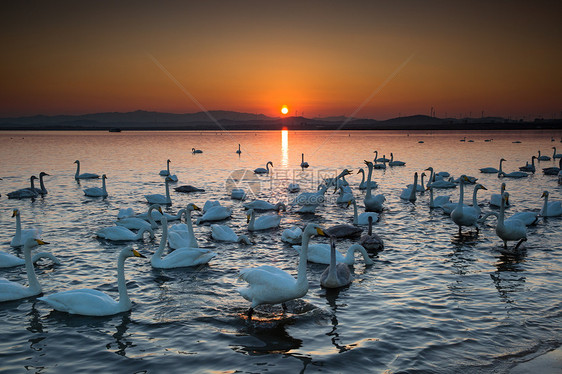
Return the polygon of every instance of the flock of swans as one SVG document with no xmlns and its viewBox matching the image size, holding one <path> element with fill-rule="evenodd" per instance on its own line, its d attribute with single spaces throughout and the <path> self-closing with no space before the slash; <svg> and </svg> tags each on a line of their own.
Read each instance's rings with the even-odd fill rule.
<svg viewBox="0 0 562 374">
<path fill-rule="evenodd" d="M 364 162 L 368 171 L 358 168 L 363 177 L 357 189 L 366 191 L 363 201 L 364 211 L 360 212 L 353 189 L 345 178 L 353 172 L 347 168 L 334 178 L 324 180 L 315 192 L 301 192 L 287 205 L 292 209 L 299 206 L 298 213 L 314 214 L 317 207 L 325 203 L 325 193 L 332 188 L 339 194 L 335 204 L 347 207 L 353 205 L 353 224 L 341 224 L 326 228 L 310 222 L 303 227 L 293 226 L 282 231 L 281 240 L 292 245 L 299 256 L 297 278 L 277 267 L 266 265 L 241 270 L 238 277 L 248 285 L 237 289 L 240 295 L 251 303 L 247 315 L 250 320 L 256 307 L 263 304 L 281 304 L 305 296 L 308 290 L 307 262 L 328 265 L 319 282 L 325 288 L 336 288 L 348 285 L 353 279 L 349 267 L 355 263 L 355 252 L 360 253 L 366 266 L 373 264 L 368 252 L 378 252 L 384 249 L 384 242 L 373 230 L 373 226 L 384 212 L 386 196 L 372 192 L 379 186 L 373 179 L 373 170 L 406 165 L 401 161 L 395 161 L 392 152 L 390 160 L 376 152 L 374 160 Z M 149 260 L 153 268 L 166 269 L 203 265 L 218 255 L 209 249 L 199 248 L 191 214 L 195 211 L 203 211 L 195 223 L 199 225 L 209 221 L 212 240 L 252 245 L 247 235 L 238 234 L 227 225 L 219 223 L 233 215 L 232 209 L 221 205 L 219 201 L 208 200 L 202 208 L 191 203 L 174 215 L 162 212 L 162 206 L 172 206 L 169 184 L 178 180 L 170 171 L 171 160 L 167 160 L 167 167 L 158 174 L 165 177 L 165 194 L 145 195 L 148 208 L 146 212 L 137 214 L 131 209 L 121 209 L 113 226 L 99 228 L 95 235 L 105 240 L 124 242 L 142 240 L 145 233 L 154 238 L 154 230 L 161 229 L 160 243 Z M 501 183 L 500 193 L 492 195 L 490 205 L 499 207 L 499 213 L 493 211 L 483 215 L 477 199 L 477 192 L 487 188 L 476 182 L 477 178 L 463 175 L 454 180 L 447 172 L 436 173 L 429 166 L 420 175 L 414 172 L 413 183 L 406 186 L 400 193 L 400 199 L 414 203 L 418 195 L 429 191 L 429 209 L 441 209 L 459 227 L 458 236 L 463 238 L 463 227 L 476 227 L 492 215 L 497 218 L 496 233 L 506 248 L 509 241 L 518 241 L 513 250 L 517 251 L 523 241 L 527 241 L 527 226 L 535 224 L 540 217 L 562 216 L 562 207 L 560 201 L 549 201 L 549 191 L 543 191 L 544 204 L 539 212 L 518 212 L 507 219 L 506 210 L 510 205 L 505 183 Z M 124 270 L 125 259 L 132 257 L 146 257 L 127 244 L 119 253 L 117 264 L 118 301 L 103 292 L 91 289 L 78 289 L 50 293 L 37 299 L 57 310 L 77 315 L 104 316 L 131 310 L 132 304 L 127 293 Z M 38 296 L 43 292 L 34 270 L 33 263 L 42 257 L 60 263 L 57 258 L 43 251 L 32 257 L 31 250 L 48 243 L 41 239 L 41 232 L 36 229 L 21 229 L 21 211 L 14 208 L 12 215 L 16 220 L 15 234 L 10 244 L 23 249 L 24 259 L 4 252 L 0 254 L 0 267 L 25 266 L 28 282 L 28 287 L 0 277 L 0 302 Z M 280 225 L 287 207 L 284 203 L 273 204 L 263 200 L 255 200 L 243 204 L 246 214 L 248 232 L 277 229 Z M 521 178 L 536 171 L 535 160 L 546 160 L 539 152 L 520 172 L 506 173 L 502 170 L 503 157 L 499 162 L 499 168 L 481 168 L 481 173 L 495 173 L 500 177 Z M 42 172 L 39 177 L 41 188 L 34 188 L 35 175 L 30 178 L 31 187 L 8 193 L 9 198 L 32 198 L 47 194 L 43 179 L 50 174 Z M 106 175 L 102 174 L 102 187 L 86 188 L 83 193 L 89 197 L 107 197 Z M 450 196 L 434 196 L 435 190 L 453 188 L 459 186 L 459 201 L 452 202 Z M 351 238 L 355 241 L 344 254 L 336 249 L 336 238 Z M 98 174 L 80 172 L 80 162 L 76 160 L 75 180 L 101 178 Z M 464 203 L 464 188 L 473 184 L 472 206 Z M 268 161 L 264 168 L 255 168 L 254 174 L 269 174 L 274 162 Z M 314 235 L 330 237 L 330 244 L 310 243 Z M 175 189 L 180 192 L 205 191 L 192 186 L 182 186 Z M 562 168 L 562 156 L 554 149 L 553 158 L 559 158 Z M 309 167 L 302 153 L 301 168 Z M 431 174 L 424 186 L 425 171 Z M 558 167 L 558 182 L 562 183 L 561 171 Z M 289 192 L 296 193 L 300 190 L 289 187 Z M 368 233 L 362 233 L 364 225 L 368 225 Z M 549 168 L 544 168 L 545 174 L 551 173 Z M 164 254 L 168 246 L 171 250 L 168 254 Z M 194 148 L 192 153 L 203 153 Z M 181 221 L 170 226 L 170 221 Z"/>
</svg>

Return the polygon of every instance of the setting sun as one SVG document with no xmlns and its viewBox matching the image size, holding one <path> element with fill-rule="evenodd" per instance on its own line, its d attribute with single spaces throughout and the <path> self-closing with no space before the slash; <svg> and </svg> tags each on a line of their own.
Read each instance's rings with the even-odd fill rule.
<svg viewBox="0 0 562 374">
<path fill-rule="evenodd" d="M 289 110 L 287 106 L 285 104 L 281 109 L 281 113 L 284 115 L 288 114 Z"/>
</svg>

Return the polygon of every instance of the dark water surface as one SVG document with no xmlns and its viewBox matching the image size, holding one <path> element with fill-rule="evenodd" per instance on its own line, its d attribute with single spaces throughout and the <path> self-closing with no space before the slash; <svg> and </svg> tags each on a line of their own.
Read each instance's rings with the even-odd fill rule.
<svg viewBox="0 0 562 374">
<path fill-rule="evenodd" d="M 108 317 L 81 317 L 53 311 L 48 305 L 33 298 L 0 304 L 0 370 L 7 372 L 320 372 L 506 372 L 525 355 L 542 353 L 562 344 L 562 241 L 560 217 L 541 220 L 529 229 L 525 252 L 518 256 L 502 254 L 494 218 L 482 225 L 479 236 L 459 242 L 456 225 L 439 210 L 429 211 L 429 193 L 420 194 L 415 204 L 400 199 L 401 190 L 429 166 L 456 176 L 463 174 L 474 176 L 489 190 L 478 192 L 483 213 L 494 209 L 489 206 L 490 194 L 499 192 L 501 182 L 505 180 L 512 204 L 508 213 L 541 209 L 543 190 L 550 191 L 550 200 L 562 200 L 562 190 L 555 178 L 538 172 L 525 179 L 500 179 L 494 174 L 480 174 L 479 167 L 498 167 L 500 157 L 505 158 L 504 171 L 515 171 L 539 151 L 552 157 L 552 146 L 562 149 L 559 133 L 531 131 L 486 133 L 324 132 L 197 133 L 189 132 L 1 132 L 0 194 L 3 205 L 0 217 L 2 251 L 21 255 L 21 250 L 9 247 L 16 228 L 11 209 L 20 208 L 23 228 L 39 227 L 49 245 L 41 247 L 61 259 L 60 266 L 43 259 L 35 268 L 45 295 L 72 288 L 93 287 L 117 298 L 116 258 L 123 245 L 95 239 L 96 230 L 113 224 L 121 207 L 146 212 L 145 194 L 164 193 L 164 178 L 158 175 L 170 158 L 170 169 L 180 180 L 175 186 L 189 184 L 206 189 L 204 193 L 183 194 L 171 191 L 173 205 L 165 210 L 173 214 L 191 202 L 201 206 L 208 200 L 219 200 L 234 210 L 227 222 L 239 234 L 246 233 L 255 244 L 250 246 L 212 241 L 209 224 L 194 225 L 200 247 L 212 248 L 218 255 L 206 266 L 168 270 L 154 270 L 147 259 L 127 259 L 125 269 L 129 294 L 134 304 L 130 312 Z M 366 267 L 360 258 L 352 269 L 355 278 L 350 287 L 328 292 L 318 284 L 325 265 L 308 264 L 309 292 L 284 314 L 280 306 L 260 309 L 255 322 L 248 323 L 244 315 L 250 305 L 235 290 L 245 284 L 237 279 L 240 269 L 267 264 L 278 266 L 296 275 L 298 253 L 280 240 L 283 229 L 312 222 L 326 226 L 351 222 L 354 210 L 337 206 L 331 190 L 326 194 L 327 202 L 312 215 L 300 215 L 293 208 L 284 213 L 280 229 L 249 233 L 241 201 L 231 199 L 229 178 L 234 172 L 274 164 L 272 176 L 255 178 L 250 172 L 241 186 L 274 203 L 292 200 L 285 187 L 294 179 L 304 191 L 314 191 L 321 180 L 346 168 L 357 171 L 365 159 L 373 160 L 373 150 L 406 162 L 406 166 L 373 171 L 379 187 L 375 192 L 386 195 L 385 211 L 374 229 L 385 240 L 385 251 L 370 255 L 376 264 Z M 27 186 L 30 175 L 45 171 L 51 175 L 45 179 L 49 194 L 34 201 L 7 200 L 6 193 Z M 75 159 L 81 160 L 81 172 L 107 173 L 108 199 L 84 197 L 83 188 L 102 185 L 100 180 L 74 181 Z M 134 242 L 134 247 L 149 257 L 158 246 L 161 233 L 157 228 L 155 238 Z M 26 284 L 24 267 L 0 269 L 0 276 Z M 362 212 L 364 192 L 359 190 L 360 174 L 347 177 Z M 450 194 L 456 202 L 459 188 L 436 191 L 436 195 Z M 304 172 L 300 171 L 301 152 L 312 166 Z M 343 252 L 352 244 L 351 240 L 338 240 L 338 249 Z M 541 161 L 536 168 L 558 165 L 555 161 Z M 202 154 L 191 154 L 192 147 L 204 150 Z M 472 196 L 472 186 L 467 186 L 466 199 Z M 312 242 L 328 242 L 315 236 Z M 242 155 L 235 154 L 240 142 Z"/>
</svg>

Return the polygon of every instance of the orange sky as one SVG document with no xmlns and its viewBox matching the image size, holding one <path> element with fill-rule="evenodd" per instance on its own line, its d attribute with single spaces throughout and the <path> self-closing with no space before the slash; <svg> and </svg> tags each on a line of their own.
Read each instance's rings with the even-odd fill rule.
<svg viewBox="0 0 562 374">
<path fill-rule="evenodd" d="M 304 113 L 306 117 L 345 115 L 383 119 L 400 115 L 428 114 L 433 105 L 438 117 L 482 114 L 498 116 L 560 118 L 562 109 L 562 27 L 559 22 L 562 6 L 559 2 L 493 1 L 466 1 L 461 4 L 438 1 L 354 1 L 232 1 L 139 2 L 114 5 L 97 2 L 13 2 L 4 6 L 1 39 L 3 50 L 1 66 L 0 116 L 75 114 L 111 111 L 149 110 L 180 113 L 195 112 L 201 110 L 152 59 L 157 60 L 183 87 L 207 109 L 232 110 L 278 116 L 282 104 L 288 105 L 291 115 Z"/>
</svg>

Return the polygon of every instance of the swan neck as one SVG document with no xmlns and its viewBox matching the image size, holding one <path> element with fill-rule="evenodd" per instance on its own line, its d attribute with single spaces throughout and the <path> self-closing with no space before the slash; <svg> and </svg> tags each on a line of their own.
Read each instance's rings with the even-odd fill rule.
<svg viewBox="0 0 562 374">
<path fill-rule="evenodd" d="M 417 172 L 414 176 L 414 181 L 413 186 L 410 193 L 409 199 L 411 200 L 415 200 L 415 194 L 417 189 L 417 185 L 418 177 Z"/>
<path fill-rule="evenodd" d="M 254 230 L 255 218 L 255 213 L 252 209 L 252 212 L 250 214 L 250 221 L 248 225 L 248 229 L 250 230 Z"/>
<path fill-rule="evenodd" d="M 368 173 L 366 191 L 366 198 L 370 198 L 371 196 L 371 181 L 373 169 L 372 165 L 368 165 Z"/>
<path fill-rule="evenodd" d="M 460 190 L 459 199 L 459 203 L 458 203 L 461 208 L 462 208 L 462 204 L 464 203 L 464 183 L 461 177 L 460 184 Z"/>
<path fill-rule="evenodd" d="M 502 226 L 504 225 L 505 207 L 505 200 L 502 193 L 501 197 L 500 210 L 497 226 Z"/>
<path fill-rule="evenodd" d="M 148 212 L 147 218 L 152 228 L 156 228 L 157 226 L 156 222 L 152 216 L 152 211 L 154 210 L 154 206 L 150 206 Z"/>
<path fill-rule="evenodd" d="M 30 181 L 31 189 L 33 192 L 35 188 L 34 185 L 34 178 L 31 178 Z"/>
<path fill-rule="evenodd" d="M 119 299 L 118 303 L 120 307 L 120 310 L 127 310 L 131 307 L 131 302 L 128 295 L 124 272 L 124 268 L 125 256 L 122 254 L 120 254 L 118 259 L 117 270 L 118 274 L 117 279 L 118 277 L 118 283 Z"/>
<path fill-rule="evenodd" d="M 80 164 L 79 162 L 75 163 L 77 164 L 75 176 L 77 178 L 79 176 L 80 172 Z"/>
<path fill-rule="evenodd" d="M 548 195 L 545 195 L 544 200 L 543 207 L 541 213 L 541 215 L 545 216 L 547 215 L 548 201 Z"/>
<path fill-rule="evenodd" d="M 40 175 L 40 188 L 44 193 L 46 190 L 43 179 L 44 176 L 42 175 Z"/>
<path fill-rule="evenodd" d="M 186 222 L 186 223 L 191 244 L 189 245 L 192 247 L 198 247 L 196 238 L 195 237 L 193 228 L 192 223 L 191 214 L 191 210 L 187 209 L 185 210 Z"/>
<path fill-rule="evenodd" d="M 352 203 L 353 204 L 354 210 L 354 215 L 353 222 L 354 224 L 358 224 L 358 212 L 357 205 L 354 199 Z"/>
<path fill-rule="evenodd" d="M 168 234 L 168 225 L 167 221 L 164 217 L 161 221 L 162 225 L 162 234 L 159 246 L 156 252 L 153 254 L 153 258 L 158 259 L 160 259 L 166 246 Z"/>
<path fill-rule="evenodd" d="M 167 179 L 165 182 L 166 199 L 169 204 L 171 201 L 169 189 L 169 183 Z"/>
<path fill-rule="evenodd" d="M 361 185 L 362 184 L 366 183 L 365 182 L 365 174 L 362 168 L 360 171 L 362 175 Z"/>
<path fill-rule="evenodd" d="M 104 194 L 108 193 L 107 192 L 106 187 L 106 178 L 102 178 L 102 189 Z"/>
<path fill-rule="evenodd" d="M 434 201 L 433 188 L 428 189 L 430 190 L 430 208 L 433 208 L 434 206 Z"/>
<path fill-rule="evenodd" d="M 33 262 L 31 256 L 31 247 L 25 246 L 23 247 L 26 271 L 27 276 L 30 290 L 34 291 L 34 294 L 41 293 L 42 291 L 41 287 L 38 281 L 35 273 L 34 268 Z"/>
<path fill-rule="evenodd" d="M 16 229 L 15 238 L 18 243 L 21 241 L 21 218 L 19 212 L 16 216 Z M 20 245 L 19 243 L 18 245 Z"/>
<path fill-rule="evenodd" d="M 479 188 L 475 187 L 473 193 L 472 203 L 475 208 L 476 208 L 478 204 L 477 201 L 477 195 L 478 189 Z"/>
</svg>

